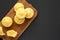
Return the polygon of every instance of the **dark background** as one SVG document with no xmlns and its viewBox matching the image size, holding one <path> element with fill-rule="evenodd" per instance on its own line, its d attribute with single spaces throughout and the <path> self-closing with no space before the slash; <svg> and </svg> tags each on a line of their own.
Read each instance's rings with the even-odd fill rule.
<svg viewBox="0 0 60 40">
<path fill-rule="evenodd" d="M 38 16 L 37 17 L 32 23 L 28 29 L 27 27 L 27 30 L 22 34 L 24 35 L 20 35 L 22 36 L 17 40 L 59 40 L 60 39 L 59 36 L 60 22 L 60 17 L 59 13 L 60 15 L 59 10 L 60 10 L 59 1 L 57 0 L 26 0 L 33 5 L 37 10 L 38 12 Z M 10 12 L 9 11 L 14 5 L 17 1 L 18 0 L 0 0 L 0 21 L 6 14 L 6 13 Z"/>
</svg>

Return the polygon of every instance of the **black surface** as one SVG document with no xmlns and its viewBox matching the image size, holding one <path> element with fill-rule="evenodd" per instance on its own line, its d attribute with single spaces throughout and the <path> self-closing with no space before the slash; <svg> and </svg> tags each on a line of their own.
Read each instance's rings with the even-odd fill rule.
<svg viewBox="0 0 60 40">
<path fill-rule="evenodd" d="M 55 1 L 51 0 L 28 0 L 28 2 L 32 4 L 37 10 L 38 11 L 38 15 L 36 19 L 34 20 L 30 26 L 23 34 L 18 40 L 59 40 L 59 35 L 60 21 L 60 15 L 58 14 L 60 14 L 58 10 L 60 7 L 59 8 L 58 3 L 60 5 L 58 1 L 59 0 L 53 0 Z M 0 0 L 0 19 L 2 19 L 2 17 L 11 9 L 9 8 L 13 8 L 12 7 L 16 2 L 18 0 Z"/>
</svg>

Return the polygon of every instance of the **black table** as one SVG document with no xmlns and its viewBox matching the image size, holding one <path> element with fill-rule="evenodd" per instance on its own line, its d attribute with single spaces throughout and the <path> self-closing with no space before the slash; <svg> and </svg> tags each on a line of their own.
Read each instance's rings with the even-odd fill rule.
<svg viewBox="0 0 60 40">
<path fill-rule="evenodd" d="M 18 40 L 59 40 L 59 36 L 58 36 L 59 35 L 59 25 L 58 24 L 59 24 L 60 21 L 59 20 L 57 20 L 57 17 L 55 16 L 55 14 L 53 14 L 54 13 L 54 11 L 52 12 L 52 10 L 54 10 L 53 4 L 54 4 L 53 1 L 49 1 L 49 0 L 26 0 L 30 3 L 37 9 L 38 12 L 38 15 L 37 18 L 32 23 L 29 28 L 27 28 L 27 30 L 21 36 Z M 9 11 L 17 1 L 17 0 L 0 0 L 0 21 L 6 15 L 7 12 L 9 12 Z M 58 19 L 60 18 L 60 16 L 58 17 Z M 56 6 L 57 4 L 55 4 Z M 57 25 L 58 25 L 58 26 Z"/>
</svg>

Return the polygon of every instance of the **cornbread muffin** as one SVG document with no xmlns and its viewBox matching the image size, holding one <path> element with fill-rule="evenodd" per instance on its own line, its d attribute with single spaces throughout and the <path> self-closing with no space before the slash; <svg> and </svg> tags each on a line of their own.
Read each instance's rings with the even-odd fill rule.
<svg viewBox="0 0 60 40">
<path fill-rule="evenodd" d="M 26 17 L 26 18 L 30 19 L 31 18 L 34 16 L 34 10 L 31 8 L 27 8 L 25 9 Z"/>
<path fill-rule="evenodd" d="M 13 22 L 11 18 L 7 16 L 3 18 L 2 21 L 2 25 L 5 27 L 10 27 L 11 26 Z"/>
<path fill-rule="evenodd" d="M 23 8 L 19 8 L 16 12 L 16 17 L 20 19 L 24 19 L 26 16 L 25 9 Z"/>
<path fill-rule="evenodd" d="M 26 19 L 18 19 L 15 15 L 14 19 L 15 23 L 19 24 L 23 24 L 25 20 Z"/>
<path fill-rule="evenodd" d="M 23 3 L 16 3 L 14 7 L 14 9 L 15 11 L 19 9 L 20 8 L 24 8 L 24 7 Z"/>
<path fill-rule="evenodd" d="M 15 38 L 16 37 L 18 33 L 14 30 L 8 30 L 7 32 L 7 36 Z"/>
<path fill-rule="evenodd" d="M 0 26 L 0 35 L 2 36 L 6 34 L 3 32 L 2 26 Z"/>
</svg>

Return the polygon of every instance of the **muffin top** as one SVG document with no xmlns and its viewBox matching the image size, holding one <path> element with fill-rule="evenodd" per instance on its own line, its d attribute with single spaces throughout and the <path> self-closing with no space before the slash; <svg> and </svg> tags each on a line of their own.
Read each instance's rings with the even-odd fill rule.
<svg viewBox="0 0 60 40">
<path fill-rule="evenodd" d="M 13 22 L 11 18 L 12 17 L 7 17 L 9 16 L 5 17 L 2 19 L 2 25 L 5 27 L 10 27 L 11 26 Z"/>
</svg>

